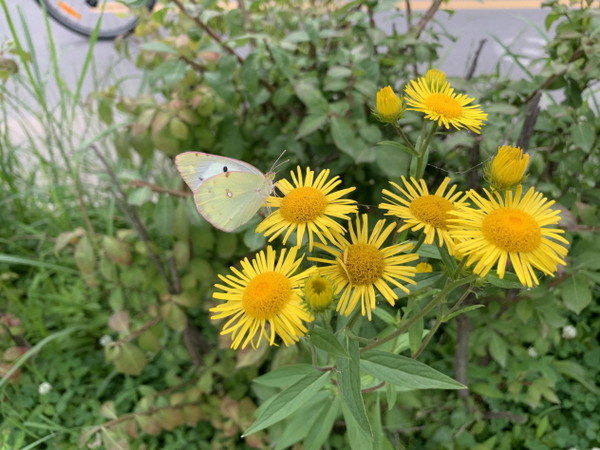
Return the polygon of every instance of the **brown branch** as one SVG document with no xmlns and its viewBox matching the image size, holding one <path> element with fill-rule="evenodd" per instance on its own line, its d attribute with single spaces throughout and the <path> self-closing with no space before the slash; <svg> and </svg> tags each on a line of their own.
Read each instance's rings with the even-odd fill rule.
<svg viewBox="0 0 600 450">
<path fill-rule="evenodd" d="M 223 42 L 222 38 L 208 26 L 197 16 L 191 16 L 185 8 L 181 0 L 172 0 L 177 6 L 187 17 L 191 19 L 204 31 L 220 46 L 223 50 L 232 55 L 237 59 L 238 63 L 243 64 L 243 58 L 238 54 L 233 49 Z"/>
<path fill-rule="evenodd" d="M 539 104 L 542 95 L 541 91 L 537 91 L 537 92 L 532 98 L 528 107 L 524 123 L 519 137 L 517 141 L 516 146 L 522 149 L 527 150 L 540 111 Z"/>
<path fill-rule="evenodd" d="M 379 389 L 385 385 L 385 382 L 380 382 L 379 384 L 369 388 L 361 389 L 361 393 L 366 393 L 375 391 Z"/>
<path fill-rule="evenodd" d="M 487 39 L 481 39 L 479 42 L 478 48 L 476 50 L 473 57 L 473 60 L 469 69 L 465 77 L 467 81 L 472 79 L 476 70 L 477 65 L 483 48 L 485 44 L 487 41 Z"/>
<path fill-rule="evenodd" d="M 169 292 L 173 294 L 177 294 L 158 256 L 154 251 L 152 247 L 147 229 L 137 213 L 136 209 L 128 203 L 127 196 L 123 190 L 119 181 L 107 161 L 102 154 L 94 145 L 90 146 L 104 166 L 112 182 L 112 187 L 119 207 L 125 215 L 133 228 L 136 230 L 146 249 L 150 258 L 160 274 L 164 279 L 169 287 Z"/>
<path fill-rule="evenodd" d="M 550 76 L 534 91 L 525 99 L 524 103 L 528 103 L 537 93 L 543 91 L 549 87 L 556 79 L 567 71 L 567 68 L 565 68 L 560 71 Z M 569 60 L 567 64 L 571 63 L 580 57 L 584 54 L 583 48 L 578 48 L 573 54 Z"/>
<path fill-rule="evenodd" d="M 154 318 L 141 326 L 137 329 L 121 339 L 113 342 L 112 345 L 116 345 L 116 344 L 129 342 L 141 334 L 148 329 L 157 324 L 161 321 L 161 318 Z"/>
<path fill-rule="evenodd" d="M 410 0 L 405 0 L 406 14 L 407 30 L 410 30 L 412 27 L 412 10 L 410 2 Z"/>
<path fill-rule="evenodd" d="M 421 18 L 418 23 L 414 29 L 414 34 L 417 39 L 423 31 L 427 25 L 433 18 L 440 6 L 441 6 L 442 0 L 433 0 L 429 8 Z"/>
</svg>

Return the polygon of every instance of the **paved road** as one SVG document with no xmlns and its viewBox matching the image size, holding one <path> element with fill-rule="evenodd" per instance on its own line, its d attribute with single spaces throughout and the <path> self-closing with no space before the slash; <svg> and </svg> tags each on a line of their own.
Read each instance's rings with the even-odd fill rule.
<svg viewBox="0 0 600 450">
<path fill-rule="evenodd" d="M 488 0 L 483 4 L 477 0 L 452 0 L 451 4 L 458 8 L 468 7 L 477 9 L 459 9 L 452 15 L 441 11 L 437 16 L 450 35 L 458 36 L 458 41 L 452 42 L 445 38 L 441 58 L 440 67 L 452 76 L 464 76 L 470 61 L 481 39 L 487 38 L 487 42 L 481 54 L 479 61 L 477 73 L 493 73 L 498 63 L 503 73 L 520 78 L 520 72 L 512 67 L 509 60 L 503 60 L 504 49 L 490 37 L 495 34 L 502 42 L 523 53 L 533 55 L 539 54 L 544 41 L 531 24 L 543 29 L 543 20 L 546 12 L 540 8 L 507 10 L 495 9 L 481 9 L 485 7 L 498 7 L 515 5 L 532 7 L 540 2 L 521 0 Z M 74 82 L 75 75 L 79 74 L 88 48 L 87 40 L 70 32 L 52 21 L 50 25 L 61 55 L 61 66 L 68 82 Z M 18 11 L 22 12 L 31 34 L 34 48 L 43 67 L 48 65 L 47 35 L 40 7 L 34 0 L 5 0 L 8 4 L 14 21 L 19 22 Z M 114 50 L 111 42 L 99 42 L 94 52 L 94 56 L 100 81 L 109 82 L 129 75 L 134 76 L 139 72 L 130 61 L 122 61 Z M 390 30 L 394 21 L 400 31 L 405 24 L 401 16 L 392 19 L 380 18 L 381 25 L 385 30 Z M 0 42 L 11 37 L 4 14 L 0 11 Z M 412 2 L 416 9 L 426 7 L 430 2 L 416 0 Z M 86 87 L 88 91 L 93 89 L 95 83 L 89 82 Z M 19 30 L 23 28 L 22 23 L 17 23 Z"/>
</svg>

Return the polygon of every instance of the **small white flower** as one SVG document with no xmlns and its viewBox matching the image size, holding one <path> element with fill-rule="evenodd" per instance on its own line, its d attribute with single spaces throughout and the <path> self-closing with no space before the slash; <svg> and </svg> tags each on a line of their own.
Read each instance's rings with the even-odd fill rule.
<svg viewBox="0 0 600 450">
<path fill-rule="evenodd" d="M 535 358 L 539 356 L 535 348 L 533 347 L 529 347 L 528 349 L 528 353 L 530 357 Z"/>
<path fill-rule="evenodd" d="M 47 382 L 42 382 L 38 387 L 38 391 L 39 395 L 45 395 L 49 393 L 52 388 L 52 386 L 51 384 Z"/>
<path fill-rule="evenodd" d="M 563 327 L 562 332 L 562 337 L 565 339 L 574 339 L 577 335 L 577 330 L 574 326 L 570 325 L 567 325 Z"/>
<path fill-rule="evenodd" d="M 99 342 L 102 347 L 105 347 L 114 341 L 110 335 L 104 335 L 100 338 Z"/>
</svg>

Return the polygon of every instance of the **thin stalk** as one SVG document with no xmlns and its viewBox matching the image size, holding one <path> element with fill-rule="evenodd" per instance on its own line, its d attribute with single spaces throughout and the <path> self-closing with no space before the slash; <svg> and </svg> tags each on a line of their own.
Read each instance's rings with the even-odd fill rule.
<svg viewBox="0 0 600 450">
<path fill-rule="evenodd" d="M 440 311 L 434 325 L 430 330 L 418 349 L 411 357 L 414 359 L 418 358 L 428 345 L 434 335 L 440 326 L 442 322 L 445 315 Z M 468 287 L 460 298 L 450 310 L 449 314 L 455 311 L 473 291 L 471 284 Z"/>
<path fill-rule="evenodd" d="M 465 284 L 469 284 L 479 277 L 475 273 L 462 279 L 457 280 L 450 283 L 441 290 L 436 297 L 433 298 L 422 310 L 389 335 L 381 339 L 378 339 L 363 348 L 359 351 L 364 352 L 390 341 L 405 332 L 418 320 L 430 313 L 441 301 L 445 300 L 450 293 L 457 288 Z"/>
<path fill-rule="evenodd" d="M 437 128 L 437 122 L 432 122 L 428 133 L 426 138 L 421 140 L 418 152 L 416 171 L 416 178 L 419 179 L 423 177 L 425 167 L 427 163 L 428 157 L 428 152 L 429 146 Z M 424 131 L 426 127 L 424 125 L 423 129 Z"/>
<path fill-rule="evenodd" d="M 411 152 L 414 156 L 418 156 L 418 154 L 414 146 L 410 141 L 402 129 L 399 123 L 396 122 L 394 125 L 394 128 L 402 139 Z"/>
</svg>

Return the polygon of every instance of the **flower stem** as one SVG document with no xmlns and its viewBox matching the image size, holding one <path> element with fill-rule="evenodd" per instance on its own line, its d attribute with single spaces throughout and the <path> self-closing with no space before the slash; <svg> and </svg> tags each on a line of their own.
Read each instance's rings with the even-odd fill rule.
<svg viewBox="0 0 600 450">
<path fill-rule="evenodd" d="M 426 125 L 423 126 L 421 139 L 417 151 L 418 154 L 415 174 L 415 178 L 419 179 L 423 177 L 425 167 L 427 163 L 429 152 L 428 153 L 429 146 L 437 128 L 437 122 L 432 122 L 428 133 L 425 138 L 425 131 Z"/>
<path fill-rule="evenodd" d="M 441 290 L 436 297 L 435 297 L 420 311 L 413 317 L 406 322 L 399 328 L 386 337 L 380 339 L 376 339 L 372 342 L 361 349 L 361 352 L 364 352 L 390 341 L 408 330 L 415 322 L 428 314 L 454 290 L 462 285 L 471 283 L 473 281 L 478 278 L 478 275 L 472 274 L 462 279 L 456 280 L 450 283 Z"/>
<path fill-rule="evenodd" d="M 418 154 L 414 146 L 410 141 L 402 129 L 399 123 L 395 123 L 394 126 L 395 129 L 406 145 L 410 150 L 410 151 L 414 156 L 418 156 Z"/>
<path fill-rule="evenodd" d="M 415 360 L 422 353 L 427 346 L 438 329 L 443 321 L 443 318 L 447 315 L 445 315 L 440 312 L 436 321 L 434 325 L 430 330 L 419 348 L 411 357 Z M 473 291 L 471 284 L 468 287 L 460 298 L 450 310 L 448 314 L 450 314 L 456 310 Z"/>
</svg>

